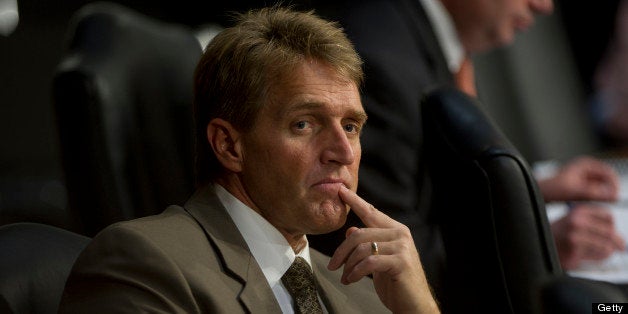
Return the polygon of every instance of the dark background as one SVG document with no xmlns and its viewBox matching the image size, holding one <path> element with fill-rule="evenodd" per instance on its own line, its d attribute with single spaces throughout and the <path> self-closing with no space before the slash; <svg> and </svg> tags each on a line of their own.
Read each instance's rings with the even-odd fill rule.
<svg viewBox="0 0 628 314">
<path fill-rule="evenodd" d="M 51 85 L 53 73 L 65 49 L 66 28 L 73 13 L 89 1 L 74 0 L 54 1 L 18 1 L 20 19 L 17 29 L 7 37 L 0 36 L 0 225 L 17 221 L 36 221 L 72 229 L 72 221 L 68 214 L 63 175 L 61 167 L 56 126 L 52 108 Z M 618 0 L 608 0 L 593 2 L 563 0 L 556 4 L 561 7 L 562 18 L 585 88 L 590 88 L 590 78 L 592 70 L 603 52 L 612 26 L 614 13 Z M 262 6 L 273 1 L 205 1 L 211 3 L 201 5 L 199 1 L 137 1 L 117 1 L 117 2 L 163 20 L 196 27 L 208 23 L 226 24 L 229 20 L 227 12 Z"/>
</svg>

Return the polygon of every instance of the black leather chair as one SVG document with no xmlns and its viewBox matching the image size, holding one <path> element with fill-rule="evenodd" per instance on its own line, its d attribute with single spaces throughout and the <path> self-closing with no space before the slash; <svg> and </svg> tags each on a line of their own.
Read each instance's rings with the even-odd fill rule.
<svg viewBox="0 0 628 314">
<path fill-rule="evenodd" d="M 74 262 L 90 239 L 81 235 L 58 228 L 38 223 L 16 223 L 4 225 L 0 228 L 0 313 L 56 313 L 65 283 Z"/>
<path fill-rule="evenodd" d="M 425 142 L 425 148 L 433 180 L 434 209 L 440 223 L 447 255 L 445 296 L 442 306 L 445 313 L 590 313 L 593 302 L 627 302 L 627 295 L 619 286 L 609 283 L 569 277 L 562 271 L 547 218 L 544 204 L 528 165 L 515 148 L 481 109 L 477 100 L 455 89 L 444 87 L 429 92 L 422 102 Z"/>
<path fill-rule="evenodd" d="M 193 190 L 193 155 L 192 84 L 193 72 L 202 50 L 192 31 L 185 26 L 165 23 L 113 3 L 101 2 L 86 5 L 76 13 L 70 25 L 68 50 L 58 67 L 53 83 L 54 101 L 70 208 L 80 220 L 82 233 L 91 236 L 110 223 L 160 212 L 169 205 L 183 202 Z"/>
<path fill-rule="evenodd" d="M 455 89 L 443 88 L 432 91 L 422 101 L 426 153 L 433 179 L 434 207 L 440 221 L 447 258 L 446 298 L 442 301 L 444 310 L 449 313 L 540 313 L 539 291 L 542 285 L 549 280 L 563 274 L 550 230 L 544 206 L 535 181 L 526 162 L 500 131 L 481 110 L 476 100 Z"/>
<path fill-rule="evenodd" d="M 540 290 L 540 296 L 542 312 L 549 314 L 585 314 L 594 313 L 592 307 L 594 303 L 603 303 L 607 304 L 618 303 L 628 303 L 628 297 L 625 290 L 614 284 L 606 282 L 590 280 L 565 276 L 558 276 L 549 280 L 543 284 Z"/>
</svg>

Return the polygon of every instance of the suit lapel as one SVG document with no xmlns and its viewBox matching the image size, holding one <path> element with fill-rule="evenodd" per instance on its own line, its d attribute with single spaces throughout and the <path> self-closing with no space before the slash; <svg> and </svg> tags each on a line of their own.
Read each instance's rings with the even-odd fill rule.
<svg viewBox="0 0 628 314">
<path fill-rule="evenodd" d="M 320 270 L 315 272 L 316 279 L 319 289 L 321 293 L 321 297 L 329 313 L 345 313 L 347 310 L 347 304 L 346 304 L 348 300 L 347 296 L 337 289 L 331 282 L 328 277 L 321 276 Z"/>
<path fill-rule="evenodd" d="M 259 266 L 252 255 L 245 241 L 215 193 L 212 184 L 197 190 L 184 207 L 204 230 L 208 238 L 222 260 L 226 273 L 240 281 L 243 286 L 239 296 L 241 303 L 250 312 L 257 312 L 280 313 L 281 309 Z"/>
<path fill-rule="evenodd" d="M 323 260 L 315 254 L 311 254 L 312 267 L 318 286 L 321 297 L 329 313 L 360 313 L 358 306 L 354 305 L 352 300 L 331 281 L 335 280 L 339 280 L 339 278 L 335 278 L 330 271 L 326 269 L 327 260 Z"/>
</svg>

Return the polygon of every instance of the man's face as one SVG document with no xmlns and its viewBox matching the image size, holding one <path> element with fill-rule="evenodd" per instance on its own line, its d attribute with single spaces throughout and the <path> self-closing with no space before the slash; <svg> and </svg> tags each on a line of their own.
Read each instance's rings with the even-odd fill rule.
<svg viewBox="0 0 628 314">
<path fill-rule="evenodd" d="M 271 87 L 267 101 L 260 110 L 252 130 L 243 135 L 242 147 L 244 159 L 240 179 L 255 209 L 286 236 L 326 233 L 338 229 L 344 224 L 348 208 L 339 198 L 338 191 L 342 184 L 355 191 L 358 183 L 358 170 L 361 154 L 359 135 L 366 118 L 355 83 L 342 80 L 333 69 L 324 63 L 308 60 L 299 65 L 294 73 Z"/>
<path fill-rule="evenodd" d="M 512 43 L 516 32 L 527 29 L 534 21 L 534 14 L 548 14 L 552 12 L 553 8 L 552 0 L 441 0 L 453 17 L 463 45 L 468 53 L 477 53 Z"/>
</svg>

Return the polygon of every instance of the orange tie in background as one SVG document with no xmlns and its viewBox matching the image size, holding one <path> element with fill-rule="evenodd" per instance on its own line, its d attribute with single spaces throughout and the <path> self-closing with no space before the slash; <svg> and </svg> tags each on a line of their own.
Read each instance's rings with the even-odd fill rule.
<svg viewBox="0 0 628 314">
<path fill-rule="evenodd" d="M 470 95 L 475 97 L 477 96 L 477 92 L 475 84 L 474 71 L 473 64 L 470 58 L 466 56 L 461 64 L 460 68 L 457 73 L 454 74 L 457 87 L 464 92 Z"/>
</svg>

